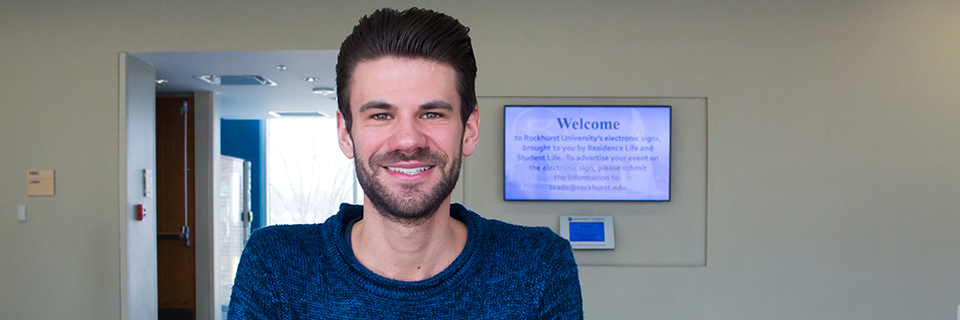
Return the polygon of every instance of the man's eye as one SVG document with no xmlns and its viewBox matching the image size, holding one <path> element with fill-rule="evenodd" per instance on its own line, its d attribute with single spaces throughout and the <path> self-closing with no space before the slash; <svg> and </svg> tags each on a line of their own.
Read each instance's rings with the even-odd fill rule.
<svg viewBox="0 0 960 320">
<path fill-rule="evenodd" d="M 390 119 L 390 116 L 386 114 L 384 114 L 380 113 L 382 114 L 376 114 L 371 117 L 372 119 L 377 120 L 386 120 Z"/>
<path fill-rule="evenodd" d="M 438 113 L 434 113 L 430 112 L 432 113 L 427 113 L 423 115 L 423 118 L 428 119 L 434 119 L 439 118 L 442 116 Z"/>
</svg>

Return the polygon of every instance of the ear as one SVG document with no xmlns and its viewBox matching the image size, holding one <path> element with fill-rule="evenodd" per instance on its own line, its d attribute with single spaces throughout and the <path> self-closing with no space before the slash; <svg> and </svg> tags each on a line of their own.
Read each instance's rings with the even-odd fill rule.
<svg viewBox="0 0 960 320">
<path fill-rule="evenodd" d="M 480 113 L 478 107 L 474 105 L 474 109 L 464 125 L 464 131 L 462 143 L 462 154 L 465 156 L 470 156 L 475 151 L 478 144 L 479 136 L 479 131 Z"/>
<path fill-rule="evenodd" d="M 344 117 L 338 109 L 337 113 L 338 140 L 340 148 L 344 155 L 349 159 L 353 159 L 354 155 L 353 145 L 353 141 L 351 135 L 347 132 L 346 127 L 346 123 Z"/>
</svg>

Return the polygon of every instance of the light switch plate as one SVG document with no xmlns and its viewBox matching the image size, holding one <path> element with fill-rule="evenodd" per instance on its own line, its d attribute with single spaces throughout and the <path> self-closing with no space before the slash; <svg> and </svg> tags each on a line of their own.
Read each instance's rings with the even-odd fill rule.
<svg viewBox="0 0 960 320">
<path fill-rule="evenodd" d="M 144 197 L 148 198 L 152 198 L 154 194 L 153 170 L 149 169 L 143 169 L 144 180 L 143 178 L 144 184 L 143 188 L 144 192 Z"/>
<path fill-rule="evenodd" d="M 26 220 L 26 210 L 25 205 L 18 205 L 17 208 L 17 217 L 18 221 L 25 222 Z"/>
</svg>

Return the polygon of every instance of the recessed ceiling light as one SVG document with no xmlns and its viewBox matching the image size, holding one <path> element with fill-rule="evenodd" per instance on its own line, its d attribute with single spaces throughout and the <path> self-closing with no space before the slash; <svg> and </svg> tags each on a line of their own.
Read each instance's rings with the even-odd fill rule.
<svg viewBox="0 0 960 320">
<path fill-rule="evenodd" d="M 316 77 L 304 77 L 306 78 L 302 78 L 302 80 L 308 82 L 312 82 L 319 81 L 320 79 Z"/>
<path fill-rule="evenodd" d="M 156 78 L 155 83 L 159 85 L 160 84 L 164 84 L 169 82 L 168 80 L 164 79 L 157 79 Z"/>
<path fill-rule="evenodd" d="M 318 88 L 313 88 L 312 92 L 331 99 L 336 99 L 336 92 L 333 88 L 325 87 L 316 87 Z"/>
<path fill-rule="evenodd" d="M 194 78 L 207 83 L 210 84 L 220 85 L 220 78 L 214 75 L 202 75 L 200 76 L 195 76 Z"/>
<path fill-rule="evenodd" d="M 287 117 L 328 117 L 327 115 L 319 111 L 270 111 L 267 113 L 276 118 Z"/>
</svg>

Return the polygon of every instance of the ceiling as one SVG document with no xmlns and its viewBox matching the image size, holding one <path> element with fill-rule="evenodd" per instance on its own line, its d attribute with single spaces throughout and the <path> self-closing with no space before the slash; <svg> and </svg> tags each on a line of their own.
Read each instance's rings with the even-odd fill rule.
<svg viewBox="0 0 960 320">
<path fill-rule="evenodd" d="M 270 119 L 269 111 L 320 111 L 329 116 L 334 116 L 337 106 L 336 100 L 311 92 L 318 87 L 335 88 L 335 68 L 338 50 L 303 50 L 301 51 L 219 51 L 197 52 L 144 52 L 130 54 L 156 67 L 156 79 L 166 79 L 168 83 L 156 85 L 156 93 L 191 93 L 195 91 L 211 91 L 220 95 L 221 109 L 221 117 L 225 119 Z M 277 86 L 255 86 L 247 85 L 237 86 L 208 84 L 194 77 L 203 75 L 257 75 L 265 77 L 275 82 Z M 318 78 L 313 82 L 308 82 L 303 79 L 309 77 Z M 280 70 L 279 66 L 286 66 L 285 70 Z"/>
</svg>

